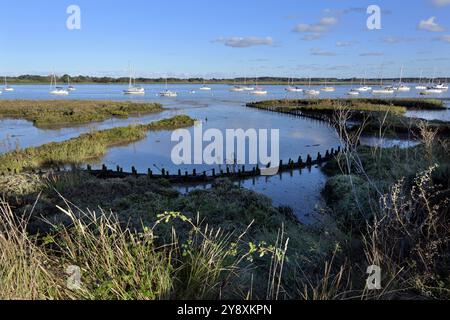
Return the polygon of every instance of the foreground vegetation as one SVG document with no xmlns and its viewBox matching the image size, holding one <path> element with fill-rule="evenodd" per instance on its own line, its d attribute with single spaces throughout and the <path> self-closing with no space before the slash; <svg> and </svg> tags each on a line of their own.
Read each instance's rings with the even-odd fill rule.
<svg viewBox="0 0 450 320">
<path fill-rule="evenodd" d="M 0 279 L 3 288 L 0 298 L 60 299 L 65 298 L 102 299 L 162 299 L 168 298 L 201 299 L 235 298 L 284 299 L 298 296 L 297 289 L 307 280 L 301 273 L 311 274 L 324 259 L 334 251 L 339 237 L 329 226 L 324 234 L 324 229 L 301 226 L 286 209 L 272 207 L 270 200 L 251 191 L 239 188 L 225 180 L 216 182 L 212 189 L 195 191 L 183 196 L 163 180 L 157 181 L 143 177 L 135 178 L 100 180 L 82 173 L 72 172 L 41 175 L 25 174 L 2 177 L 0 183 L 3 187 L 5 199 L 10 205 L 3 203 L 0 207 L 0 246 L 5 249 L 0 252 Z M 69 266 L 81 267 L 81 285 L 79 289 L 69 289 L 66 284 L 68 276 L 65 272 Z"/>
<path fill-rule="evenodd" d="M 139 140 L 145 137 L 147 131 L 154 130 L 165 130 L 193 126 L 194 120 L 185 115 L 180 115 L 143 125 L 131 125 L 124 127 L 120 127 L 87 133 L 63 142 L 54 142 L 35 147 L 31 147 L 24 149 L 20 149 L 0 155 L 0 172 L 18 172 L 28 169 L 36 169 L 58 165 L 77 164 L 83 163 L 87 160 L 97 158 L 103 155 L 109 147 L 116 145 L 134 142 Z"/>
<path fill-rule="evenodd" d="M 372 122 L 362 120 L 351 128 L 347 124 L 352 109 L 340 106 L 331 118 L 346 146 L 345 150 L 321 169 L 329 176 L 323 192 L 326 203 L 320 223 L 309 225 L 300 224 L 290 208 L 273 206 L 268 198 L 237 186 L 227 180 L 217 179 L 211 189 L 181 194 L 168 181 L 136 177 L 117 179 L 99 179 L 82 172 L 8 173 L 0 176 L 0 188 L 3 199 L 0 205 L 0 298 L 13 299 L 252 299 L 450 299 L 450 140 L 433 124 L 417 120 L 415 134 L 422 144 L 408 149 L 359 146 L 359 137 Z M 132 141 L 148 130 L 193 124 L 191 118 L 180 116 L 146 125 L 112 129 L 84 135 L 65 145 L 51 144 L 2 156 L 0 164 L 19 162 L 21 168 L 40 168 L 50 162 L 63 163 L 87 156 L 79 153 L 80 146 Z M 367 267 L 372 265 L 381 267 L 381 290 L 367 290 Z M 386 116 L 377 131 L 382 139 L 392 118 Z"/>
<path fill-rule="evenodd" d="M 131 115 L 143 114 L 162 111 L 163 109 L 161 105 L 157 103 L 141 103 L 110 101 L 76 100 L 0 100 L 0 117 L 5 117 L 25 119 L 33 122 L 35 126 L 39 127 L 60 126 L 93 122 L 105 120 L 114 117 L 128 117 Z"/>
</svg>

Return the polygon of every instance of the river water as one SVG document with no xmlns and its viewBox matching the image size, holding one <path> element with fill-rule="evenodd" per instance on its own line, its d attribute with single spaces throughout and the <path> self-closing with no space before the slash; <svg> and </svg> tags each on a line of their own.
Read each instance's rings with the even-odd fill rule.
<svg viewBox="0 0 450 320">
<path fill-rule="evenodd" d="M 268 92 L 267 96 L 258 97 L 248 93 L 230 92 L 230 86 L 222 85 L 211 85 L 212 91 L 198 91 L 199 85 L 168 85 L 169 90 L 178 91 L 178 98 L 161 98 L 156 94 L 165 88 L 160 85 L 145 85 L 147 95 L 130 97 L 122 94 L 123 85 L 78 85 L 77 90 L 66 97 L 57 97 L 56 99 L 76 99 L 121 100 L 160 102 L 167 109 L 163 112 L 125 119 L 111 119 L 100 122 L 53 129 L 43 129 L 34 127 L 30 121 L 11 119 L 0 119 L 0 154 L 18 147 L 36 146 L 53 141 L 63 141 L 95 129 L 98 130 L 131 124 L 146 123 L 179 114 L 186 114 L 202 122 L 203 131 L 212 128 L 220 130 L 225 137 L 225 129 L 278 129 L 280 134 L 280 158 L 286 162 L 289 158 L 297 160 L 300 155 L 305 159 L 307 154 L 315 156 L 339 145 L 339 140 L 333 128 L 319 121 L 279 114 L 245 107 L 246 102 L 269 99 L 303 98 L 302 93 L 287 94 L 282 86 L 263 86 Z M 303 222 L 313 220 L 309 215 L 322 205 L 320 192 L 326 180 L 318 167 L 310 170 L 299 170 L 270 177 L 260 177 L 239 182 L 242 186 L 264 194 L 272 198 L 274 205 L 289 205 Z M 197 172 L 224 169 L 224 166 L 190 165 L 174 165 L 171 159 L 171 150 L 177 142 L 171 142 L 171 131 L 148 132 L 146 138 L 131 144 L 110 148 L 102 159 L 89 162 L 98 169 L 103 164 L 113 168 L 119 165 L 129 172 L 132 165 L 140 172 L 146 172 L 149 167 L 156 174 L 163 168 L 174 174 L 179 168 L 182 172 L 196 168 Z M 3 92 L 0 99 L 55 99 L 48 94 L 48 86 L 36 85 L 17 85 L 14 92 Z M 434 112 L 410 113 L 413 117 L 448 120 L 448 110 Z M 321 93 L 321 97 L 344 97 L 351 86 L 336 86 L 337 90 L 333 93 Z M 402 96 L 410 97 L 418 93 L 413 91 Z M 194 187 L 184 186 L 180 190 L 188 191 Z M 450 98 L 449 94 L 445 93 L 441 98 Z M 189 132 L 193 135 L 193 128 L 189 128 Z"/>
</svg>

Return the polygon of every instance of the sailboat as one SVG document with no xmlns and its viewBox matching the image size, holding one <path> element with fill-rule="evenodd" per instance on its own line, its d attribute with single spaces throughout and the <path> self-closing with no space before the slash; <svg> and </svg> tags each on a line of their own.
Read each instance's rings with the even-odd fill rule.
<svg viewBox="0 0 450 320">
<path fill-rule="evenodd" d="M 360 87 L 359 86 L 356 90 L 360 92 L 367 92 L 372 90 L 372 88 L 371 87 L 366 85 L 366 71 L 365 71 L 363 80 Z"/>
<path fill-rule="evenodd" d="M 50 89 L 49 93 L 53 95 L 68 95 L 69 93 L 70 92 L 62 87 L 58 86 L 57 87 L 56 79 L 56 75 L 54 74 L 52 74 L 51 79 Z"/>
<path fill-rule="evenodd" d="M 403 71 L 403 67 L 402 65 L 400 72 L 400 77 L 398 86 L 394 87 L 394 90 L 401 92 L 408 92 L 410 91 L 410 87 L 405 85 L 402 83 Z"/>
<path fill-rule="evenodd" d="M 202 87 L 199 88 L 199 90 L 204 91 L 211 91 L 211 87 L 210 87 L 205 84 L 205 80 L 203 78 L 203 83 Z"/>
<path fill-rule="evenodd" d="M 304 90 L 300 88 L 298 86 L 294 86 L 294 80 L 292 79 L 292 83 L 291 85 L 291 80 L 289 77 L 288 80 L 288 85 L 285 89 L 285 91 L 290 92 L 301 92 Z"/>
<path fill-rule="evenodd" d="M 352 77 L 351 84 L 351 88 L 348 92 L 347 94 L 350 95 L 355 96 L 360 94 L 360 92 L 356 89 L 353 88 L 353 79 Z"/>
<path fill-rule="evenodd" d="M 7 92 L 11 92 L 15 90 L 11 87 L 7 85 L 6 76 L 4 78 L 4 91 Z"/>
<path fill-rule="evenodd" d="M 322 88 L 321 87 L 321 91 L 326 92 L 335 92 L 336 89 L 334 87 L 330 86 L 326 86 Z M 325 84 L 327 83 L 327 79 L 325 79 Z"/>
<path fill-rule="evenodd" d="M 244 87 L 243 89 L 242 87 L 238 85 L 234 85 L 230 90 L 232 92 L 242 92 L 244 91 Z"/>
<path fill-rule="evenodd" d="M 129 95 L 143 95 L 145 94 L 145 90 L 142 86 L 136 85 L 136 83 L 135 79 L 132 75 L 132 71 L 130 66 L 130 68 L 129 85 L 127 89 L 123 90 L 123 93 Z"/>
<path fill-rule="evenodd" d="M 320 94 L 320 91 L 318 90 L 311 89 L 311 78 L 309 78 L 309 85 L 307 90 L 303 90 L 303 93 L 306 95 L 311 96 L 315 96 Z"/>
<path fill-rule="evenodd" d="M 415 88 L 417 90 L 426 90 L 427 88 L 426 86 L 422 84 L 423 69 L 422 71 L 421 69 L 419 83 Z"/>
<path fill-rule="evenodd" d="M 378 89 L 374 89 L 372 90 L 372 94 L 377 95 L 383 95 L 394 94 L 395 91 L 393 87 L 391 86 L 383 86 L 383 78 L 382 74 L 383 66 L 381 67 L 380 78 L 380 88 Z"/>
<path fill-rule="evenodd" d="M 434 84 L 435 74 L 436 72 L 434 68 L 433 76 L 428 87 L 424 90 L 419 93 L 422 95 L 427 95 L 436 94 L 440 94 L 444 92 L 444 89 L 442 88 L 436 87 L 438 86 Z"/>
<path fill-rule="evenodd" d="M 263 88 L 258 86 L 257 84 L 257 80 L 255 78 L 255 84 L 256 84 L 255 88 L 251 88 L 253 89 L 251 93 L 255 95 L 265 95 L 269 92 Z"/>
<path fill-rule="evenodd" d="M 246 82 L 246 78 L 244 78 L 244 85 L 243 87 L 244 91 L 251 91 L 255 90 L 255 88 L 250 86 L 247 86 Z"/>
<path fill-rule="evenodd" d="M 75 91 L 76 89 L 74 86 L 70 85 L 70 76 L 68 76 L 68 86 L 67 90 L 70 91 Z"/>
<path fill-rule="evenodd" d="M 447 79 L 445 79 L 446 81 L 444 82 L 441 81 L 441 82 L 435 85 L 434 84 L 434 88 L 439 89 L 443 91 L 447 91 L 449 88 L 447 83 Z"/>
<path fill-rule="evenodd" d="M 178 96 L 177 92 L 172 91 L 168 89 L 167 77 L 165 80 L 165 90 L 160 92 L 159 95 L 159 96 L 164 97 L 176 97 Z"/>
</svg>

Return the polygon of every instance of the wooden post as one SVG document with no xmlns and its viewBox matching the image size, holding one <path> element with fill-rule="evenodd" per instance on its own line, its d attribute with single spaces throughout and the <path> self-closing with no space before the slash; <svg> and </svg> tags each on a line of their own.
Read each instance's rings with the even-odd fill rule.
<svg viewBox="0 0 450 320">
<path fill-rule="evenodd" d="M 90 172 L 92 169 L 90 164 L 88 164 L 87 167 L 88 172 Z"/>
<path fill-rule="evenodd" d="M 302 158 L 300 155 L 298 158 L 298 165 L 301 166 L 303 162 L 302 159 Z"/>
<path fill-rule="evenodd" d="M 196 169 L 194 167 L 193 172 L 193 176 L 196 176 Z"/>
<path fill-rule="evenodd" d="M 312 159 L 310 155 L 308 153 L 306 163 L 308 166 L 311 166 L 312 162 Z"/>
<path fill-rule="evenodd" d="M 213 167 L 212 172 L 212 176 L 215 177 L 216 173 L 215 175 L 215 170 Z"/>
<path fill-rule="evenodd" d="M 181 169 L 178 169 L 178 176 L 181 176 Z"/>
<path fill-rule="evenodd" d="M 105 164 L 102 164 L 102 171 L 107 171 L 107 168 Z"/>
<path fill-rule="evenodd" d="M 322 157 L 320 153 L 321 152 L 318 152 L 317 159 L 318 162 L 321 162 L 322 161 Z"/>
<path fill-rule="evenodd" d="M 165 176 L 165 170 L 163 167 L 161 171 L 162 176 Z"/>
<path fill-rule="evenodd" d="M 116 171 L 119 172 L 120 172 L 120 168 L 118 164 L 116 167 Z"/>
<path fill-rule="evenodd" d="M 148 169 L 148 176 L 151 177 L 153 176 L 152 170 L 149 168 Z"/>
</svg>

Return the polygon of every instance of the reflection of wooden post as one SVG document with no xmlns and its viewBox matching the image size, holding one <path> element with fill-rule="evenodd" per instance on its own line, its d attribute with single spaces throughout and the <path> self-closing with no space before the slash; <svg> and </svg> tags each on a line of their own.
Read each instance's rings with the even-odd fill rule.
<svg viewBox="0 0 450 320">
<path fill-rule="evenodd" d="M 245 166 L 243 164 L 242 169 L 242 173 L 245 173 Z"/>
</svg>

